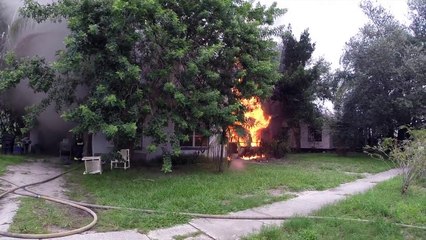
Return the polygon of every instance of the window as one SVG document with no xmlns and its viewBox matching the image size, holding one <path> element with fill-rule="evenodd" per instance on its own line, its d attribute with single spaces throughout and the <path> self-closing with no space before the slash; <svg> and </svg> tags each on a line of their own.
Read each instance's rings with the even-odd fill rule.
<svg viewBox="0 0 426 240">
<path fill-rule="evenodd" d="M 209 138 L 205 136 L 194 131 L 195 132 L 189 133 L 188 134 L 189 138 L 188 141 L 183 141 L 181 142 L 181 146 L 199 147 L 202 146 L 208 146 L 208 140 Z"/>
<path fill-rule="evenodd" d="M 194 137 L 193 135 L 194 141 L 194 146 L 208 146 L 208 137 L 204 136 L 203 135 L 194 133 Z"/>
<path fill-rule="evenodd" d="M 308 130 L 308 141 L 311 142 L 321 142 L 322 140 L 322 129 L 318 129 L 311 127 L 309 127 Z"/>
</svg>

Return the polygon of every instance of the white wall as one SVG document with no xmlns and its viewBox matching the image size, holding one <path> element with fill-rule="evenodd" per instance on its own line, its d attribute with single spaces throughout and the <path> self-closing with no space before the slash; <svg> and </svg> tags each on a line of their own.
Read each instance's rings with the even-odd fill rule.
<svg viewBox="0 0 426 240">
<path fill-rule="evenodd" d="M 327 126 L 323 126 L 322 131 L 322 141 L 312 141 L 314 142 L 309 141 L 309 125 L 303 123 L 299 126 L 301 126 L 300 132 L 301 136 L 300 141 L 301 141 L 300 146 L 303 149 L 332 149 L 333 147 L 332 142 L 332 138 L 330 128 Z"/>
<path fill-rule="evenodd" d="M 142 150 L 138 151 L 139 152 L 142 154 L 143 154 L 143 158 L 147 161 L 153 160 L 153 159 L 161 157 L 162 155 L 161 147 L 157 147 L 156 151 L 152 152 L 148 152 L 147 148 L 152 142 L 152 138 L 150 137 L 143 136 L 142 139 Z"/>
</svg>

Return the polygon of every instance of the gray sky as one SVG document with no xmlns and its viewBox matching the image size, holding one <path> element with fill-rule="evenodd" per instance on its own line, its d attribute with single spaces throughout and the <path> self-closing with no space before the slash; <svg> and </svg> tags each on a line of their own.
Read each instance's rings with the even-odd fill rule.
<svg viewBox="0 0 426 240">
<path fill-rule="evenodd" d="M 287 13 L 282 17 L 277 20 L 277 24 L 292 25 L 293 32 L 297 38 L 304 29 L 308 28 L 313 42 L 316 42 L 316 49 L 314 57 L 322 56 L 328 61 L 332 63 L 332 67 L 335 68 L 339 66 L 339 60 L 344 48 L 345 44 L 351 37 L 357 33 L 359 28 L 367 22 L 367 18 L 359 7 L 360 0 L 266 0 L 256 0 L 266 5 L 270 5 L 274 2 L 278 2 L 278 7 L 283 8 L 287 8 Z M 407 0 L 376 0 L 387 9 L 399 20 L 403 22 L 408 22 L 408 13 Z"/>
</svg>

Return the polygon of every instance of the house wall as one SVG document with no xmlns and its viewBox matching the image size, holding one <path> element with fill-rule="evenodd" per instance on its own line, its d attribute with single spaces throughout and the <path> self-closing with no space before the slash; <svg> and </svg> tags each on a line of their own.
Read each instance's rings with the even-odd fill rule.
<svg viewBox="0 0 426 240">
<path fill-rule="evenodd" d="M 157 148 L 156 152 L 148 152 L 147 148 L 152 142 L 152 138 L 144 136 L 141 142 L 141 148 L 134 150 L 131 154 L 131 159 L 133 160 L 142 161 L 146 163 L 149 163 L 156 159 L 160 158 L 163 154 L 161 148 Z M 186 155 L 202 155 L 207 157 L 214 158 L 220 156 L 220 152 L 221 150 L 219 142 L 219 137 L 216 135 L 209 138 L 209 146 L 205 149 L 186 149 L 181 151 L 181 154 Z M 111 152 L 114 148 L 113 143 L 107 140 L 104 134 L 100 133 L 92 134 L 92 153 L 95 155 L 103 154 Z M 224 157 L 228 156 L 227 155 L 227 150 L 224 145 Z"/>
<path fill-rule="evenodd" d="M 309 125 L 307 124 L 301 123 L 300 134 L 301 134 L 300 143 L 301 149 L 322 149 L 326 150 L 329 149 L 333 149 L 332 138 L 331 132 L 329 127 L 325 125 L 322 129 L 322 141 L 309 141 Z"/>
<path fill-rule="evenodd" d="M 190 148 L 184 148 L 181 150 L 181 154 L 184 155 L 201 155 L 212 158 L 219 156 L 220 156 L 220 152 L 221 150 L 219 141 L 219 137 L 218 135 L 214 135 L 209 138 L 209 143 L 208 147 L 204 148 L 196 148 L 198 147 Z M 152 143 L 152 139 L 149 137 L 143 137 L 142 143 L 142 150 L 138 150 L 137 152 L 142 156 L 145 161 L 149 162 L 154 159 L 161 157 L 163 153 L 159 147 L 155 152 L 150 153 L 146 150 L 148 146 Z M 225 145 L 224 148 L 224 156 L 227 156 L 227 153 Z"/>
<path fill-rule="evenodd" d="M 142 159 L 148 162 L 150 162 L 155 159 L 159 158 L 162 156 L 162 152 L 160 147 L 157 148 L 156 151 L 152 152 L 150 152 L 146 149 L 153 143 L 153 139 L 151 137 L 143 136 L 142 139 L 142 143 L 141 150 L 137 151 L 141 154 Z"/>
<path fill-rule="evenodd" d="M 95 155 L 103 154 L 108 153 L 112 151 L 114 146 L 113 143 L 107 140 L 104 134 L 100 133 L 97 133 L 92 135 L 92 153 Z"/>
</svg>

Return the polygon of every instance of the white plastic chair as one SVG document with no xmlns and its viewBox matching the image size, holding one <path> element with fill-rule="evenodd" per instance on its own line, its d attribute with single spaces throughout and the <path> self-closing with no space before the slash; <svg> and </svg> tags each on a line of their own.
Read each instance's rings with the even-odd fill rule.
<svg viewBox="0 0 426 240">
<path fill-rule="evenodd" d="M 114 168 L 122 168 L 126 170 L 128 168 L 130 168 L 130 153 L 129 149 L 121 149 L 118 153 L 120 154 L 122 159 L 115 159 L 111 161 L 111 170 Z M 118 166 L 122 164 L 123 165 L 122 167 Z"/>
</svg>

